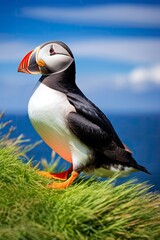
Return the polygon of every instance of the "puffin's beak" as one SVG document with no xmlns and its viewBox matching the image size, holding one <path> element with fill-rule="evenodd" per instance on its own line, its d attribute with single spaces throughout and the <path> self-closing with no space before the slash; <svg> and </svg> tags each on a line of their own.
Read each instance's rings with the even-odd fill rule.
<svg viewBox="0 0 160 240">
<path fill-rule="evenodd" d="M 26 54 L 25 56 L 20 63 L 18 68 L 18 72 L 21 72 L 29 74 L 37 74 L 41 73 L 38 65 L 36 61 L 36 50 L 37 49 L 33 50 Z"/>
</svg>

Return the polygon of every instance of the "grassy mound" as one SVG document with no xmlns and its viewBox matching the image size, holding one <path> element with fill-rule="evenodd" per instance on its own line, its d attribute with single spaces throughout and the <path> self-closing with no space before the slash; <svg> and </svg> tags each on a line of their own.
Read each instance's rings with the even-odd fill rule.
<svg viewBox="0 0 160 240">
<path fill-rule="evenodd" d="M 26 164 L 22 163 L 19 159 L 23 157 L 24 153 L 18 146 L 15 140 L 8 140 L 5 134 L 0 142 L 0 240 L 72 240 L 86 240 L 122 240 L 129 239 L 160 240 L 160 195 L 148 192 L 148 187 L 143 184 L 137 184 L 133 181 L 127 182 L 119 186 L 114 186 L 113 179 L 108 181 L 100 182 L 93 178 L 89 180 L 79 179 L 71 186 L 64 190 L 59 190 L 47 189 L 47 185 L 50 181 L 38 175 L 35 168 L 31 168 L 30 163 Z"/>
<path fill-rule="evenodd" d="M 119 186 L 113 186 L 112 181 L 97 182 L 93 179 L 88 181 L 80 180 L 66 190 L 53 190 L 45 188 L 49 181 L 38 175 L 35 169 L 31 168 L 28 164 L 24 164 L 18 159 L 21 154 L 11 147 L 0 148 L 0 228 L 0 239 L 10 239 L 14 240 L 27 239 L 44 239 L 48 240 L 53 239 L 105 239 L 109 240 L 118 239 L 160 239 L 160 196 L 152 193 L 147 193 L 147 186 L 140 184 L 136 184 L 132 182 L 127 182 Z"/>
</svg>

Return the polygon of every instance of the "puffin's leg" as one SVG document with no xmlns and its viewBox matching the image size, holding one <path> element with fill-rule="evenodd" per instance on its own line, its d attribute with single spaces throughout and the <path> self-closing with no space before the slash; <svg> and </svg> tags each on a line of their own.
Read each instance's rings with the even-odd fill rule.
<svg viewBox="0 0 160 240">
<path fill-rule="evenodd" d="M 52 178 L 62 180 L 67 180 L 68 176 L 72 171 L 73 169 L 72 164 L 71 167 L 67 170 L 63 172 L 57 173 L 51 173 L 44 171 L 38 171 L 38 175 L 39 173 L 40 175 L 45 177 L 48 178 Z"/>
<path fill-rule="evenodd" d="M 55 182 L 54 182 L 48 185 L 48 188 L 51 188 L 64 189 L 66 188 L 73 183 L 73 182 L 79 175 L 79 173 L 75 171 L 72 171 L 70 178 L 64 182 L 59 182 L 61 183 Z"/>
</svg>

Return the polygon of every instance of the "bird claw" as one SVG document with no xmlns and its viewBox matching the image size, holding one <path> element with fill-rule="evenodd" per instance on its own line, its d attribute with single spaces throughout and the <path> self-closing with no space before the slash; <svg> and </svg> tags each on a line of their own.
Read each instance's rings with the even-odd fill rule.
<svg viewBox="0 0 160 240">
<path fill-rule="evenodd" d="M 48 185 L 48 188 L 57 189 L 64 189 L 71 185 L 75 179 L 79 176 L 79 173 L 75 171 L 74 170 L 71 174 L 70 178 L 64 182 L 61 182 L 57 183 L 59 182 L 54 182 Z"/>
<path fill-rule="evenodd" d="M 56 173 L 51 173 L 53 172 L 49 173 L 51 172 L 41 171 L 37 171 L 37 173 L 44 177 L 49 178 L 57 179 L 62 180 L 67 180 L 68 176 L 72 171 L 73 170 L 72 166 L 67 170 L 62 172 Z"/>
</svg>

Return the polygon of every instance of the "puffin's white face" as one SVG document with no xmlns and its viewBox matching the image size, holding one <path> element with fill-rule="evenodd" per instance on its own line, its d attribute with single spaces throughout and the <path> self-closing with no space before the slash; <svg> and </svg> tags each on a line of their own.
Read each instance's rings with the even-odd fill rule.
<svg viewBox="0 0 160 240">
<path fill-rule="evenodd" d="M 57 42 L 49 42 L 39 46 L 34 50 L 28 53 L 22 60 L 18 68 L 18 71 L 32 74 L 36 74 L 40 73 L 44 75 L 46 75 L 63 71 L 69 67 L 74 60 L 73 56 L 71 52 L 67 46 L 65 44 Z"/>
</svg>

